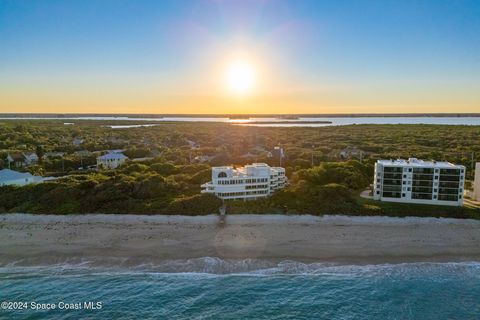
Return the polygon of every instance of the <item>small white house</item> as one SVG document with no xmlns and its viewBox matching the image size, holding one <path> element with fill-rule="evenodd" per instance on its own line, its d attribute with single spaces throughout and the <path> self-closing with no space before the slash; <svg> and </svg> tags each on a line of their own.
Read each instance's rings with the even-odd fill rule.
<svg viewBox="0 0 480 320">
<path fill-rule="evenodd" d="M 128 158 L 122 153 L 110 152 L 106 154 L 98 157 L 97 158 L 97 166 L 100 168 L 114 169 L 125 163 Z"/>
<path fill-rule="evenodd" d="M 57 158 L 61 158 L 64 157 L 65 153 L 66 152 L 46 152 L 43 157 L 45 159 Z"/>
<path fill-rule="evenodd" d="M 26 167 L 37 164 L 39 159 L 35 152 L 29 152 L 25 153 L 10 153 L 8 154 L 6 159 L 9 166 L 17 167 L 18 168 L 22 167 Z"/>
<path fill-rule="evenodd" d="M 76 137 L 72 140 L 72 144 L 77 147 L 83 144 L 84 143 L 84 139 L 77 137 Z"/>
<path fill-rule="evenodd" d="M 43 182 L 43 178 L 39 176 L 35 176 L 29 173 L 18 172 L 13 170 L 8 169 L 0 170 L 0 186 L 11 185 L 22 186 L 30 184 Z"/>
<path fill-rule="evenodd" d="M 28 153 L 24 153 L 24 155 L 27 165 L 32 165 L 37 164 L 39 159 L 36 153 L 34 152 L 26 152 Z"/>
<path fill-rule="evenodd" d="M 202 163 L 208 162 L 214 159 L 215 157 L 216 156 L 206 155 L 200 155 L 198 156 L 197 156 L 193 159 L 197 162 Z"/>
</svg>

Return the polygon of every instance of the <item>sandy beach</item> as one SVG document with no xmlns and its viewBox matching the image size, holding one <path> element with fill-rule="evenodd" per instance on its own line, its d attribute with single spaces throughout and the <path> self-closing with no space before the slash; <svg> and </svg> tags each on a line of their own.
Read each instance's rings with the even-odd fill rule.
<svg viewBox="0 0 480 320">
<path fill-rule="evenodd" d="M 70 259 L 85 259 L 101 262 L 109 258 L 120 258 L 133 264 L 202 257 L 218 257 L 224 259 L 261 259 L 307 261 L 366 264 L 432 261 L 480 261 L 480 221 L 448 219 L 326 216 L 234 215 L 226 217 L 225 224 L 220 224 L 218 216 L 189 217 L 183 216 L 88 215 L 58 216 L 51 215 L 3 214 L 0 218 L 0 265 L 15 263 L 22 265 L 30 265 L 56 263 Z"/>
</svg>

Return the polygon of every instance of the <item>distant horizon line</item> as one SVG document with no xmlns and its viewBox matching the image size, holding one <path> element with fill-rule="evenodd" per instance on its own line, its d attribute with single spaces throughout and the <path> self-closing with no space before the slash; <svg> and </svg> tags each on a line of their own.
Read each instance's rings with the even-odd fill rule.
<svg viewBox="0 0 480 320">
<path fill-rule="evenodd" d="M 275 113 L 244 113 L 225 113 L 227 114 L 204 113 L 200 114 L 196 113 L 133 113 L 61 113 L 63 112 L 53 113 L 49 112 L 43 113 L 12 113 L 6 112 L 4 113 L 0 113 L 0 117 L 11 118 L 13 119 L 19 117 L 50 117 L 54 116 L 59 118 L 76 116 L 81 117 L 149 117 L 153 118 L 172 117 L 209 117 L 222 118 L 273 117 L 305 117 L 309 118 L 318 117 L 324 117 L 328 118 L 339 117 L 480 117 L 480 113 Z"/>
</svg>

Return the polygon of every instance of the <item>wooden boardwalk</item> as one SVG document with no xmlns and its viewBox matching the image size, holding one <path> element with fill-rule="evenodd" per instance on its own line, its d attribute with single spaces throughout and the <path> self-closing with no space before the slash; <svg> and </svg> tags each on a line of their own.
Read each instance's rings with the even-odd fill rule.
<svg viewBox="0 0 480 320">
<path fill-rule="evenodd" d="M 473 209 L 479 209 L 480 211 L 480 202 L 470 199 L 465 198 L 463 204 L 465 207 Z"/>
</svg>

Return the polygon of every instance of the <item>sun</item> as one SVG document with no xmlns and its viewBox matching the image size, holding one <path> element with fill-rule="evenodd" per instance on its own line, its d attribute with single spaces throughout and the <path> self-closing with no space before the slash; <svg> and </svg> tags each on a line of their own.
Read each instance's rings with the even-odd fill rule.
<svg viewBox="0 0 480 320">
<path fill-rule="evenodd" d="M 226 83 L 227 87 L 232 94 L 239 95 L 248 95 L 252 93 L 254 89 L 256 81 L 256 74 L 255 69 L 253 65 L 247 61 L 235 61 L 228 66 L 226 74 Z"/>
</svg>

